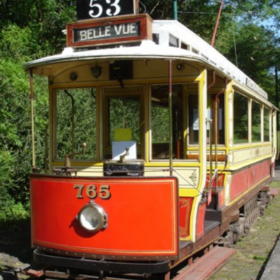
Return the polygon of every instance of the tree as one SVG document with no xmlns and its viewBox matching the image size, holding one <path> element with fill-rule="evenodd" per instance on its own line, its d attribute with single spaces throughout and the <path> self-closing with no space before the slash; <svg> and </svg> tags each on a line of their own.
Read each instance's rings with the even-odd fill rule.
<svg viewBox="0 0 280 280">
<path fill-rule="evenodd" d="M 1 31 L 2 40 L 0 44 L 0 54 L 2 58 L 0 63 L 0 150 L 2 155 L 9 155 L 9 159 L 4 162 L 12 167 L 6 170 L 9 180 L 9 184 L 3 185 L 2 193 L 5 189 L 14 197 L 16 201 L 26 201 L 28 198 L 28 175 L 30 172 L 31 154 L 30 156 L 31 142 L 30 117 L 30 88 L 29 79 L 23 70 L 23 62 L 31 59 L 29 55 L 34 49 L 34 42 L 29 27 L 21 28 L 16 25 L 9 25 Z M 36 140 L 40 146 L 42 135 L 46 124 L 47 106 L 47 93 L 43 87 L 46 83 L 42 82 L 42 78 L 38 77 L 40 82 L 35 84 L 35 89 L 38 93 L 38 98 L 35 103 L 35 115 L 36 127 L 38 131 L 38 136 Z M 39 155 L 43 153 L 39 151 Z"/>
</svg>

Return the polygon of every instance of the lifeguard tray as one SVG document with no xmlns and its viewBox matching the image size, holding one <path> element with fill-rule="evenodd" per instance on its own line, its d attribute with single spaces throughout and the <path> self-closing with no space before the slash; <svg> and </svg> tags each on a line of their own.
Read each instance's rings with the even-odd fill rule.
<svg viewBox="0 0 280 280">
<path fill-rule="evenodd" d="M 143 176 L 144 174 L 144 163 L 139 161 L 131 161 L 127 162 L 122 162 L 124 163 L 118 162 L 108 162 L 104 163 L 104 167 L 103 168 L 104 172 L 104 176 Z"/>
</svg>

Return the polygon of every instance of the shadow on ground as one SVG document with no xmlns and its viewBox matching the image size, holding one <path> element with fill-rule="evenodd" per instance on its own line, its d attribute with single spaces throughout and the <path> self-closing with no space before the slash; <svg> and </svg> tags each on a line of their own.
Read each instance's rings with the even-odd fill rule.
<svg viewBox="0 0 280 280">
<path fill-rule="evenodd" d="M 19 261 L 24 262 L 28 262 L 32 259 L 31 240 L 30 223 L 30 219 L 24 219 L 20 220 L 17 220 L 5 222 L 1 222 L 0 227 L 0 252 L 8 255 L 12 257 L 16 257 Z"/>
</svg>

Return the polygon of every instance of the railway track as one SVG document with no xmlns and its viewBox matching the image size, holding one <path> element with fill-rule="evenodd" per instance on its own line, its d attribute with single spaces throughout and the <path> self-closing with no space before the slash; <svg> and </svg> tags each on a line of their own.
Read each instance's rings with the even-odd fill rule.
<svg viewBox="0 0 280 280">
<path fill-rule="evenodd" d="M 5 256 L 11 261 L 4 261 L 0 278 L 0 280 L 18 280 L 35 279 L 41 277 L 45 280 L 66 279 L 85 280 L 87 279 L 92 280 L 96 280 L 100 279 L 105 280 L 136 280 L 140 279 L 157 280 L 163 279 L 163 275 L 154 275 L 152 276 L 148 274 L 139 275 L 135 274 L 126 274 L 125 276 L 111 275 L 110 274 L 104 275 L 102 274 L 98 275 L 80 274 L 77 272 L 71 272 L 67 270 L 64 271 L 44 269 L 43 267 L 39 268 L 35 268 L 31 266 L 33 265 L 20 263 L 18 260 L 14 259 L 15 263 L 9 256 Z M 230 256 L 234 253 L 234 249 L 218 246 L 212 246 L 204 250 L 203 254 L 198 254 L 191 258 L 192 263 L 190 266 L 190 260 L 185 262 L 171 270 L 169 275 L 166 276 L 173 280 L 183 280 L 188 276 L 189 279 L 208 279 L 219 267 L 225 263 Z M 200 271 L 200 278 L 193 278 L 197 277 L 198 271 Z M 204 266 L 206 262 L 208 265 Z"/>
</svg>

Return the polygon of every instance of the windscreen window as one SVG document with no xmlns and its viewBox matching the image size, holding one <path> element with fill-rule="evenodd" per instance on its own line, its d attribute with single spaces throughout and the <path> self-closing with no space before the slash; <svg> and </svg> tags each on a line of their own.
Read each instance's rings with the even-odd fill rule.
<svg viewBox="0 0 280 280">
<path fill-rule="evenodd" d="M 55 113 L 55 140 L 54 159 L 65 159 L 65 155 L 75 153 L 82 151 L 82 147 L 83 143 L 86 143 L 86 148 L 84 153 L 75 156 L 74 159 L 95 160 L 97 155 L 96 154 L 96 88 L 82 88 L 80 89 L 58 89 L 54 91 Z"/>
</svg>

